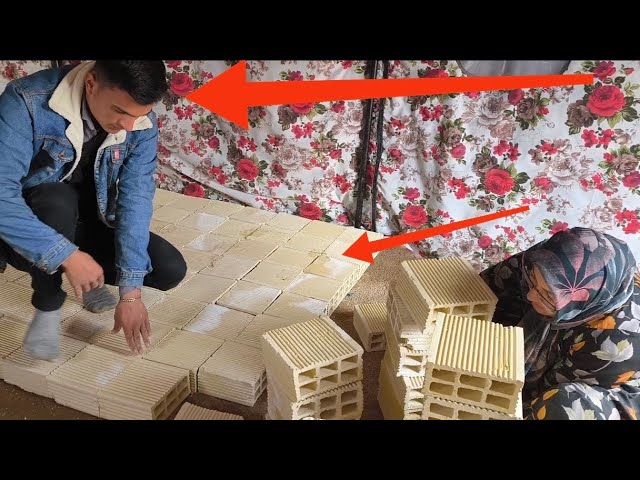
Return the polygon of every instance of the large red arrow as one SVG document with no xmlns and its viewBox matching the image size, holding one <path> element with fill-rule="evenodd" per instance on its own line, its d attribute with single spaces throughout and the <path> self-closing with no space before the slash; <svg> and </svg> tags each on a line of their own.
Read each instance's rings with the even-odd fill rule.
<svg viewBox="0 0 640 480">
<path fill-rule="evenodd" d="M 505 90 L 591 84 L 594 77 L 590 74 L 546 75 L 532 76 L 464 77 L 392 79 L 355 80 L 335 80 L 251 82 L 246 82 L 246 61 L 241 61 L 186 96 L 187 99 L 221 116 L 243 128 L 248 130 L 248 107 L 253 106 L 260 106 L 375 98 L 433 95 L 494 90 Z"/>
<path fill-rule="evenodd" d="M 472 226 L 489 221 L 509 216 L 529 210 L 529 206 L 524 206 L 489 214 L 435 227 L 420 230 L 413 232 L 373 241 L 369 241 L 366 232 L 348 248 L 342 255 L 371 263 L 374 261 L 372 253 L 394 248 L 409 243 L 411 243 L 435 236 L 445 234 L 460 229 Z"/>
</svg>

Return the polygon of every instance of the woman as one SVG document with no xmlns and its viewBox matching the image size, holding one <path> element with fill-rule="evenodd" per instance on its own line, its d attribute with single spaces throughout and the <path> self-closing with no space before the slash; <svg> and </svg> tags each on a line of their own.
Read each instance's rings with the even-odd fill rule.
<svg viewBox="0 0 640 480">
<path fill-rule="evenodd" d="M 636 262 L 626 243 L 607 234 L 584 228 L 575 228 L 559 233 L 521 253 L 513 256 L 479 274 L 499 298 L 494 320 L 498 323 L 523 327 L 525 340 L 525 385 L 523 391 L 524 414 L 527 419 L 635 419 L 640 412 L 640 280 L 634 277 Z"/>
</svg>

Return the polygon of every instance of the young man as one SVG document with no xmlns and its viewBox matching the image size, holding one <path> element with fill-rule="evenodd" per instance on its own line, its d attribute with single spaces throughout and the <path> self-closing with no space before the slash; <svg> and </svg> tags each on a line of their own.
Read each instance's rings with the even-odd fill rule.
<svg viewBox="0 0 640 480">
<path fill-rule="evenodd" d="M 61 288 L 63 272 L 88 310 L 98 313 L 115 308 L 114 331 L 123 330 L 132 352 L 140 354 L 151 333 L 147 310 L 141 299 L 141 285 L 166 290 L 175 287 L 185 276 L 186 264 L 178 250 L 165 240 L 149 232 L 153 207 L 158 129 L 153 108 L 167 90 L 163 61 L 96 61 L 59 69 L 45 70 L 11 82 L 0 96 L 0 272 L 8 263 L 20 270 L 29 272 L 32 278 L 32 303 L 36 310 L 24 341 L 25 350 L 38 359 L 55 359 L 59 352 L 59 325 L 66 294 Z M 119 285 L 120 301 L 116 300 L 104 284 Z"/>
</svg>

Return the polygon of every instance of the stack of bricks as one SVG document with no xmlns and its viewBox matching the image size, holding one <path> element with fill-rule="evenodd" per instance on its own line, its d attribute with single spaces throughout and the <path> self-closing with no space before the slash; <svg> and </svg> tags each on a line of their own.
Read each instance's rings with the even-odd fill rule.
<svg viewBox="0 0 640 480">
<path fill-rule="evenodd" d="M 363 345 L 365 351 L 369 352 L 385 350 L 386 342 L 384 327 L 387 320 L 387 309 L 384 303 L 368 303 L 354 306 L 353 323 L 354 327 Z"/>
<path fill-rule="evenodd" d="M 405 420 L 475 418 L 518 418 L 518 400 L 523 378 L 523 341 L 521 328 L 507 327 L 491 322 L 498 299 L 464 258 L 452 257 L 442 259 L 413 260 L 402 262 L 399 279 L 390 287 L 387 299 L 388 320 L 385 325 L 386 351 L 380 370 L 378 400 L 385 419 Z"/>
<path fill-rule="evenodd" d="M 424 401 L 423 419 L 497 420 L 517 420 L 522 418 L 521 392 L 524 382 L 524 341 L 522 328 L 505 326 L 482 320 L 438 313 L 431 346 L 428 356 L 427 371 L 423 387 Z"/>
<path fill-rule="evenodd" d="M 363 410 L 363 397 L 362 380 L 363 376 L 362 347 L 325 315 L 312 320 L 291 325 L 267 332 L 261 336 L 262 353 L 267 374 L 268 418 L 272 420 L 298 420 L 310 417 L 317 419 L 338 420 L 359 420 Z"/>
</svg>

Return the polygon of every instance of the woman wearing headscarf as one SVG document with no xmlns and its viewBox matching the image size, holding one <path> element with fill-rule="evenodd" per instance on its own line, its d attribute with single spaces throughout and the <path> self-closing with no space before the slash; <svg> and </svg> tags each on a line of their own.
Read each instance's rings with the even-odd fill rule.
<svg viewBox="0 0 640 480">
<path fill-rule="evenodd" d="M 525 385 L 522 391 L 525 419 L 636 419 L 640 412 L 640 279 L 635 275 L 637 268 L 636 261 L 626 243 L 610 235 L 585 228 L 574 228 L 556 234 L 544 241 L 487 269 L 480 274 L 499 298 L 494 322 L 523 327 L 525 342 Z"/>
</svg>

